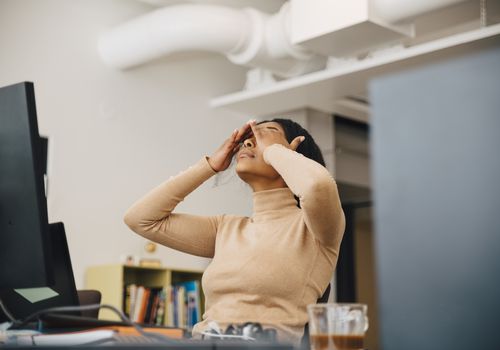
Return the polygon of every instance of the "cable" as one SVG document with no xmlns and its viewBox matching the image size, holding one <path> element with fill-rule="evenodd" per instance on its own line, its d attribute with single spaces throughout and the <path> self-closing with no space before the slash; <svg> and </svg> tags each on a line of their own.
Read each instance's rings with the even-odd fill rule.
<svg viewBox="0 0 500 350">
<path fill-rule="evenodd" d="M 0 308 L 2 311 L 12 323 L 18 322 L 17 321 L 14 316 L 10 313 L 6 306 L 5 306 L 0 297 Z"/>
<path fill-rule="evenodd" d="M 164 335 L 158 333 L 148 332 L 144 330 L 138 325 L 130 320 L 122 311 L 111 305 L 105 304 L 91 304 L 93 305 L 75 306 L 68 306 L 48 308 L 31 314 L 22 321 L 13 320 L 14 323 L 11 329 L 19 329 L 26 325 L 30 322 L 39 319 L 43 315 L 53 313 L 60 313 L 78 311 L 83 311 L 101 309 L 109 309 L 118 314 L 121 320 L 129 326 L 133 327 L 139 334 L 145 337 L 154 339 L 166 343 L 173 344 L 178 344 L 179 342 Z"/>
</svg>

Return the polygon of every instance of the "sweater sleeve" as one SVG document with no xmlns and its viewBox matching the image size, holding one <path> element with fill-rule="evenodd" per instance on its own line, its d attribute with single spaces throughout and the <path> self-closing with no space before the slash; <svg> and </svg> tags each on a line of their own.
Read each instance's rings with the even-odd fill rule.
<svg viewBox="0 0 500 350">
<path fill-rule="evenodd" d="M 263 156 L 265 161 L 273 167 L 282 177 L 292 192 L 299 198 L 301 208 L 303 212 L 305 223 L 308 228 L 319 241 L 325 246 L 333 248 L 338 248 L 342 239 L 345 227 L 345 219 L 339 198 L 337 186 L 335 181 L 326 168 L 320 164 L 304 156 L 279 144 L 273 144 L 265 149 Z"/>
<path fill-rule="evenodd" d="M 177 175 L 169 179 L 151 191 L 133 205 L 125 214 L 124 221 L 133 231 L 148 239 L 176 250 L 195 255 L 210 258 L 214 256 L 215 239 L 221 216 L 201 216 L 172 213 L 177 204 L 209 178 L 215 174 L 205 157 L 194 165 Z"/>
</svg>

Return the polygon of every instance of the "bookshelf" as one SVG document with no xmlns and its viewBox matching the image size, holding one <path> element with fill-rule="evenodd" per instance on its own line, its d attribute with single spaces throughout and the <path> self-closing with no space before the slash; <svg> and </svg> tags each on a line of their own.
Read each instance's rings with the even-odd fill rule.
<svg viewBox="0 0 500 350">
<path fill-rule="evenodd" d="M 167 287 L 185 282 L 194 281 L 199 281 L 200 318 L 204 311 L 204 295 L 201 289 L 201 279 L 203 272 L 202 270 L 189 270 L 177 269 L 166 267 L 145 267 L 116 264 L 114 265 L 106 265 L 94 266 L 87 269 L 85 280 L 85 288 L 99 290 L 102 295 L 101 303 L 113 305 L 123 311 L 125 292 L 126 285 L 134 285 L 149 288 Z M 118 320 L 120 318 L 109 310 L 102 310 L 99 314 L 100 319 Z M 162 325 L 167 325 L 167 318 L 165 317 Z"/>
</svg>

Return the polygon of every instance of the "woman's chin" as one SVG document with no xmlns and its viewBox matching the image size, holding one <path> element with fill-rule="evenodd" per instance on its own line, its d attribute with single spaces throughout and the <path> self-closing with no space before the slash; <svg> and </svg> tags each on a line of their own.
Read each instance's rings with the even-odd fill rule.
<svg viewBox="0 0 500 350">
<path fill-rule="evenodd" d="M 246 165 L 245 162 L 241 162 L 239 161 L 236 165 L 235 170 L 237 174 L 241 177 L 240 175 L 247 173 L 250 171 L 250 168 L 247 163 Z"/>
<path fill-rule="evenodd" d="M 235 170 L 237 174 L 242 180 L 246 182 L 255 175 L 253 169 L 252 171 L 252 167 L 247 164 L 244 164 L 244 162 L 240 163 L 240 161 L 236 166 Z"/>
</svg>

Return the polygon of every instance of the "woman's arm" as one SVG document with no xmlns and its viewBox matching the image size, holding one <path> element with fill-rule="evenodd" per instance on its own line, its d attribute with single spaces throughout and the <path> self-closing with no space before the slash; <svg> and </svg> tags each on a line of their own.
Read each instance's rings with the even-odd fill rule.
<svg viewBox="0 0 500 350">
<path fill-rule="evenodd" d="M 221 217 L 207 217 L 183 214 L 170 214 L 179 202 L 183 201 L 185 197 L 215 173 L 205 158 L 203 158 L 193 166 L 166 181 L 151 191 L 131 207 L 126 213 L 124 221 L 133 231 L 146 238 L 171 248 L 195 255 L 206 257 L 213 257 L 217 228 Z"/>
<path fill-rule="evenodd" d="M 273 144 L 266 147 L 264 153 L 264 160 L 274 168 L 282 177 L 293 193 L 299 198 L 301 207 L 304 213 L 305 222 L 308 228 L 316 237 L 320 242 L 327 246 L 338 247 L 342 238 L 345 227 L 345 220 L 338 193 L 336 182 L 325 167 L 318 163 L 288 148 L 281 144 Z"/>
<path fill-rule="evenodd" d="M 335 181 L 325 167 L 295 151 L 304 140 L 305 136 L 297 136 L 289 144 L 282 133 L 257 126 L 256 122 L 252 120 L 250 125 L 258 147 L 262 149 L 264 161 L 273 167 L 281 176 L 292 192 L 299 198 L 301 207 L 303 211 L 305 223 L 308 228 L 323 245 L 331 248 L 338 249 L 345 229 L 345 221 Z"/>
<path fill-rule="evenodd" d="M 239 129 L 236 129 L 214 153 L 210 158 L 204 158 L 188 169 L 158 186 L 137 202 L 127 211 L 124 221 L 133 231 L 146 238 L 174 249 L 195 255 L 206 257 L 213 257 L 214 253 L 216 233 L 222 216 L 210 217 L 171 213 L 179 202 L 183 201 L 185 197 L 217 172 L 225 170 L 229 166 L 231 159 L 238 147 L 238 143 L 249 129 L 249 124 Z"/>
</svg>

